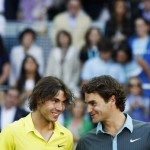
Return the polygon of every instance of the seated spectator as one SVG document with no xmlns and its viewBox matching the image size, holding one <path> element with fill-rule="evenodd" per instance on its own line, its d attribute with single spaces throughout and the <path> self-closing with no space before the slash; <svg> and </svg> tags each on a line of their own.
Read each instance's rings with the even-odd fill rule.
<svg viewBox="0 0 150 150">
<path fill-rule="evenodd" d="M 125 81 L 125 76 L 124 71 L 121 65 L 114 62 L 113 63 L 112 56 L 112 50 L 113 52 L 110 42 L 106 41 L 104 41 L 100 46 L 99 48 L 100 52 L 100 56 L 89 60 L 84 64 L 82 69 L 81 78 L 83 84 L 94 77 L 102 75 L 110 75 L 116 79 L 121 83 L 124 83 Z M 119 76 L 118 74 L 119 72 Z"/>
<path fill-rule="evenodd" d="M 144 70 L 143 66 L 140 66 L 142 65 L 138 63 L 135 57 L 133 57 L 132 51 L 128 45 L 127 44 L 124 44 L 120 45 L 118 49 L 113 53 L 115 53 L 114 56 L 114 60 L 119 63 L 121 64 L 124 69 L 125 74 L 126 76 L 126 80 L 129 80 L 127 79 L 134 76 L 138 76 L 140 77 L 142 73 L 143 69 Z M 143 61 L 146 61 L 141 58 L 141 61 L 145 62 Z M 148 71 L 150 75 L 150 70 L 148 70 Z"/>
<path fill-rule="evenodd" d="M 6 20 L 11 21 L 16 21 L 17 19 L 17 13 L 19 5 L 19 1 L 21 0 L 1 0 L 2 3 L 3 1 L 3 5 L 0 4 L 2 6 L 3 6 L 4 15 L 6 19 Z"/>
<path fill-rule="evenodd" d="M 72 47 L 72 42 L 71 35 L 66 31 L 59 31 L 57 37 L 57 46 L 52 49 L 48 58 L 48 61 L 46 69 L 46 75 L 49 76 L 47 75 L 55 76 L 63 80 L 66 85 L 70 88 L 76 93 L 78 90 L 78 86 L 80 71 L 80 64 L 78 56 L 79 55 L 79 51 L 73 46 Z"/>
<path fill-rule="evenodd" d="M 126 107 L 125 111 L 129 113 L 132 118 L 143 121 L 150 121 L 150 98 L 144 96 L 143 93 L 142 85 L 140 79 L 137 77 L 131 77 L 128 82 L 128 92 L 129 90 L 126 103 Z"/>
<path fill-rule="evenodd" d="M 5 50 L 5 49 L 2 37 L 0 35 L 0 86 L 4 85 L 8 85 L 8 80 L 10 71 L 10 67 L 9 58 Z"/>
<path fill-rule="evenodd" d="M 73 39 L 73 43 L 76 47 L 80 49 L 83 46 L 84 42 L 84 37 L 86 32 L 90 26 L 91 25 L 91 21 L 90 17 L 81 10 L 81 7 L 80 0 L 69 0 L 67 4 L 67 11 L 59 14 L 55 17 L 53 22 L 53 26 L 51 30 L 51 38 L 53 42 L 54 46 L 56 43 L 56 37 L 57 33 L 61 30 L 65 30 L 71 33 Z"/>
<path fill-rule="evenodd" d="M 99 52 L 98 47 L 100 44 L 102 36 L 99 29 L 94 27 L 91 27 L 87 32 L 85 38 L 85 44 L 81 50 L 80 53 L 80 60 L 81 64 L 84 64 L 86 60 L 87 61 L 89 59 L 93 58 L 97 56 L 99 56 Z"/>
<path fill-rule="evenodd" d="M 139 11 L 136 11 L 138 12 L 134 15 L 137 17 L 143 17 L 149 24 L 150 22 L 150 0 L 141 0 L 141 2 L 138 8 Z"/>
<path fill-rule="evenodd" d="M 41 0 L 20 0 L 19 4 L 18 13 L 18 20 L 25 21 L 23 22 L 33 23 L 35 21 L 43 19 L 46 19 L 46 14 L 48 7 L 50 7 L 52 3 L 52 0 L 45 0 L 47 1 L 43 0 L 45 1 Z"/>
<path fill-rule="evenodd" d="M 52 0 L 51 0 L 52 2 L 52 3 L 51 7 L 49 7 L 47 12 L 48 16 L 48 20 L 52 21 L 56 15 L 60 13 L 65 11 L 66 10 L 66 6 L 65 3 L 66 5 L 66 0 L 54 0 L 56 1 Z"/>
<path fill-rule="evenodd" d="M 110 5 L 109 6 L 111 5 L 111 1 L 107 0 L 91 0 L 93 1 L 89 0 L 81 0 L 84 10 L 88 13 L 86 14 L 89 14 L 93 21 L 97 21 L 101 13 L 102 13 L 103 9 L 106 5 Z"/>
<path fill-rule="evenodd" d="M 17 89 L 12 87 L 13 88 L 8 89 L 5 93 L 3 103 L 0 107 L 0 131 L 8 124 L 21 118 L 21 117 L 25 117 L 28 113 L 24 110 L 20 108 L 19 109 L 20 99 L 19 91 Z"/>
<path fill-rule="evenodd" d="M 5 0 L 0 0 L 0 35 L 5 35 L 6 24 L 6 20 L 4 15 L 5 11 L 4 2 L 7 0 L 3 1 Z"/>
<path fill-rule="evenodd" d="M 38 33 L 43 35 L 43 34 L 47 33 L 48 29 L 48 22 L 47 11 L 50 6 L 51 8 L 52 2 L 52 0 L 20 0 L 20 2 L 18 12 L 18 20 L 21 21 L 29 23 L 33 23 L 31 24 L 33 29 Z"/>
<path fill-rule="evenodd" d="M 72 117 L 68 119 L 66 119 L 65 123 L 65 127 L 66 127 L 72 132 L 74 139 L 74 150 L 75 148 L 77 144 L 77 143 L 81 137 L 85 135 L 86 133 L 92 129 L 93 129 L 93 123 L 88 120 L 84 118 L 85 112 L 85 108 L 83 100 L 79 99 L 78 98 L 75 102 L 75 107 L 73 104 L 72 108 L 71 113 L 72 111 Z"/>
<path fill-rule="evenodd" d="M 17 82 L 16 86 L 18 90 L 19 90 L 21 94 L 22 104 L 24 109 L 28 111 L 29 111 L 29 109 L 27 105 L 26 106 L 28 98 L 32 92 L 33 89 L 35 85 L 38 81 L 39 79 L 40 81 L 41 77 L 38 71 L 38 65 L 34 57 L 33 57 L 29 55 L 27 55 L 23 61 L 20 74 L 19 79 Z"/>
<path fill-rule="evenodd" d="M 150 76 L 149 72 L 150 64 L 150 42 L 149 27 L 148 22 L 143 18 L 137 18 L 135 21 L 135 31 L 136 31 L 134 36 L 130 37 L 129 42 L 129 44 L 133 53 L 133 54 L 136 58 L 136 59 L 141 66 L 143 66 L 144 72 L 140 75 L 142 81 L 145 94 L 147 93 L 148 96 L 150 96 Z M 144 62 L 140 60 L 142 60 L 142 57 L 145 61 Z"/>
<path fill-rule="evenodd" d="M 17 46 L 16 46 L 11 50 L 10 59 L 11 64 L 10 81 L 10 85 L 15 85 L 15 84 L 19 77 L 22 63 L 25 56 L 29 54 L 29 55 L 33 56 L 36 60 L 39 66 L 39 71 L 41 76 L 43 73 L 44 67 L 44 63 L 43 52 L 41 48 L 34 43 L 36 36 L 35 32 L 31 29 L 28 28 L 21 32 L 19 38 L 21 45 Z"/>
<path fill-rule="evenodd" d="M 131 23 L 131 19 L 130 21 L 127 15 L 127 11 L 128 13 L 126 2 L 123 0 L 116 0 L 114 5 L 114 9 L 112 13 L 112 15 L 110 19 L 106 24 L 106 26 L 105 33 L 106 37 L 111 38 L 111 40 L 113 44 L 114 49 L 118 48 L 119 44 L 125 40 L 126 40 L 129 35 L 131 34 L 132 28 Z"/>
</svg>

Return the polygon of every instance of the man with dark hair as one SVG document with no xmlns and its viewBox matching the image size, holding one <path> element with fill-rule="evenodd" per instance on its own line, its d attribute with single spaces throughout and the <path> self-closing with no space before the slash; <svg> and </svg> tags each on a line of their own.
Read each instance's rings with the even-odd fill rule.
<svg viewBox="0 0 150 150">
<path fill-rule="evenodd" d="M 70 150 L 72 149 L 73 142 L 73 138 L 71 132 L 56 122 L 59 116 L 64 110 L 67 103 L 71 103 L 73 99 L 72 93 L 71 92 L 61 80 L 55 77 L 49 76 L 42 79 L 36 84 L 35 88 L 34 88 L 29 100 L 29 106 L 32 111 L 28 116 L 17 121 L 9 125 L 3 129 L 1 134 L 0 135 L 0 149 L 3 150 L 44 150 L 48 149 L 57 150 L 57 149 Z"/>
<path fill-rule="evenodd" d="M 18 89 L 15 88 L 15 87 L 11 87 L 5 91 L 4 96 L 3 102 L 1 106 L 0 104 L 0 131 L 8 124 L 9 124 L 17 120 L 19 120 L 19 119 L 28 115 L 28 112 L 27 112 L 23 109 L 19 107 L 20 101 L 20 95 Z"/>
<path fill-rule="evenodd" d="M 76 150 L 101 150 L 99 149 L 106 150 L 149 150 L 150 148 L 150 124 L 148 123 L 143 122 L 131 119 L 131 117 L 127 114 L 123 113 L 123 112 L 125 108 L 125 98 L 126 98 L 123 87 L 113 78 L 110 76 L 103 75 L 103 76 L 96 77 L 94 78 L 82 87 L 82 91 L 85 95 L 85 101 L 87 104 L 87 110 L 91 117 L 94 123 L 98 123 L 97 128 L 91 131 L 79 141 Z"/>
</svg>

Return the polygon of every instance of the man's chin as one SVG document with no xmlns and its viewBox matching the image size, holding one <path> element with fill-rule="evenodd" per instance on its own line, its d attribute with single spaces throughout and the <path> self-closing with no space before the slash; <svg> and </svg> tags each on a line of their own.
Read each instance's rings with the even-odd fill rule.
<svg viewBox="0 0 150 150">
<path fill-rule="evenodd" d="M 93 124 L 94 123 L 98 123 L 99 121 L 99 120 L 95 118 L 96 119 L 92 119 Z"/>
</svg>

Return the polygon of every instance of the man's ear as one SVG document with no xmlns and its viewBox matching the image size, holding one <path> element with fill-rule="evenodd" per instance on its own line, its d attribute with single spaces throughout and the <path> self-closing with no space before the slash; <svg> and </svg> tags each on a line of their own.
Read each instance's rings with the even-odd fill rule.
<svg viewBox="0 0 150 150">
<path fill-rule="evenodd" d="M 116 100 L 115 95 L 112 95 L 109 100 L 109 102 L 113 103 L 111 104 L 116 104 Z"/>
</svg>

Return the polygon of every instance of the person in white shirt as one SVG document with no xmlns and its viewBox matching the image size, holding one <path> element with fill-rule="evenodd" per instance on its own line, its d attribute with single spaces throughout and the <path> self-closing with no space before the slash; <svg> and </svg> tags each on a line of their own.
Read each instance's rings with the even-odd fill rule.
<svg viewBox="0 0 150 150">
<path fill-rule="evenodd" d="M 44 58 L 43 53 L 41 48 L 34 43 L 34 41 L 36 37 L 36 33 L 31 29 L 27 28 L 20 34 L 19 39 L 22 45 L 16 46 L 11 50 L 10 58 L 11 68 L 9 84 L 12 86 L 16 84 L 15 83 L 18 78 L 20 74 L 20 71 L 23 60 L 24 59 L 26 55 L 30 55 L 34 57 L 37 62 L 39 66 L 39 71 L 40 75 L 42 75 L 44 68 Z"/>
<path fill-rule="evenodd" d="M 24 110 L 18 107 L 20 102 L 20 96 L 19 92 L 16 88 L 12 87 L 11 88 L 5 91 L 3 103 L 0 107 L 0 130 L 10 123 L 19 119 L 22 117 L 25 117 L 28 113 Z"/>
</svg>

